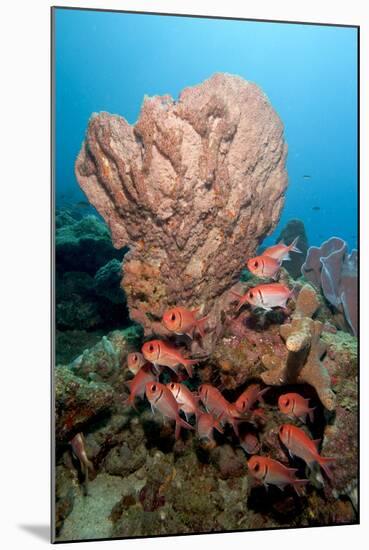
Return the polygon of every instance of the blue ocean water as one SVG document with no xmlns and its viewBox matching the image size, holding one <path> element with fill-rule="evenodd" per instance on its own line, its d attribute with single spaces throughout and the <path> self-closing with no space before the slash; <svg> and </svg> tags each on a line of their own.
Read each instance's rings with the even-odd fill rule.
<svg viewBox="0 0 369 550">
<path fill-rule="evenodd" d="M 292 218 L 304 220 L 310 245 L 319 245 L 334 234 L 348 241 L 349 249 L 357 246 L 357 28 L 193 18 L 60 9 L 55 10 L 56 141 L 56 205 L 84 199 L 74 176 L 74 162 L 80 148 L 91 112 L 105 111 L 122 115 L 132 124 L 137 120 L 144 95 L 169 94 L 176 99 L 183 88 L 198 84 L 216 72 L 226 72 L 239 75 L 258 84 L 267 95 L 284 123 L 286 140 L 289 148 L 287 164 L 289 183 L 285 206 L 278 227 L 265 243 L 273 242 L 286 222 Z"/>
</svg>

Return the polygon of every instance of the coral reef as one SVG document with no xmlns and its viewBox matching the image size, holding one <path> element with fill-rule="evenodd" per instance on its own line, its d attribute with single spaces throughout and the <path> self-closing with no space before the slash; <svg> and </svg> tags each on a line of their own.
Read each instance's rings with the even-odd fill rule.
<svg viewBox="0 0 369 550">
<path fill-rule="evenodd" d="M 56 299 L 57 357 L 57 362 L 67 363 L 80 352 L 83 344 L 79 345 L 74 331 L 78 331 L 82 341 L 92 341 L 91 331 L 97 332 L 97 338 L 101 337 L 101 330 L 105 329 L 121 328 L 127 325 L 128 319 L 125 295 L 120 286 L 121 274 L 121 264 L 125 250 L 118 251 L 113 247 L 109 231 L 105 223 L 95 216 L 89 215 L 76 220 L 67 210 L 59 209 L 56 216 Z"/>
<path fill-rule="evenodd" d="M 108 223 L 115 247 L 131 246 L 124 260 L 123 287 L 126 293 L 131 318 L 143 325 L 146 334 L 159 331 L 162 326 L 157 323 L 166 308 L 179 303 L 189 308 L 202 307 L 204 314 L 208 314 L 208 333 L 202 343 L 203 349 L 209 351 L 219 335 L 220 320 L 226 293 L 239 276 L 245 258 L 253 254 L 262 238 L 272 231 L 279 219 L 287 183 L 285 161 L 287 148 L 283 136 L 283 125 L 264 94 L 257 86 L 238 77 L 224 74 L 217 74 L 201 84 L 184 90 L 176 102 L 168 96 L 145 98 L 136 126 L 131 126 L 121 117 L 104 113 L 94 115 L 90 120 L 85 141 L 76 162 L 76 177 L 89 200 Z"/>
<path fill-rule="evenodd" d="M 113 247 L 110 234 L 106 225 L 94 215 L 88 215 L 77 221 L 70 215 L 61 210 L 56 213 L 56 222 L 55 244 L 56 262 L 57 270 L 65 272 L 78 271 L 82 271 L 93 276 L 100 267 L 104 265 L 113 258 L 122 260 L 124 252 L 117 250 Z"/>
<path fill-rule="evenodd" d="M 215 433 L 215 447 L 205 448 L 192 432 L 184 431 L 181 439 L 175 442 L 172 424 L 151 413 L 144 401 L 138 403 L 138 413 L 127 408 L 125 382 L 130 375 L 126 365 L 126 355 L 141 345 L 139 330 L 114 331 L 68 366 L 61 369 L 63 376 L 72 386 L 73 391 L 63 393 L 64 418 L 72 413 L 78 396 L 73 388 L 75 383 L 82 387 L 80 408 L 90 387 L 92 392 L 103 392 L 107 399 L 98 398 L 107 411 L 102 417 L 99 408 L 91 411 L 67 433 L 58 430 L 57 498 L 58 541 L 88 538 L 121 537 L 293 526 L 351 523 L 356 522 L 357 492 L 357 340 L 342 331 L 326 331 L 323 324 L 319 344 L 325 347 L 326 353 L 320 365 L 329 375 L 337 400 L 335 412 L 330 414 L 323 408 L 312 386 L 305 383 L 272 386 L 265 395 L 263 414 L 258 410 L 240 424 L 240 441 L 229 426 L 223 434 Z M 215 381 L 229 399 L 233 402 L 253 380 L 260 382 L 265 371 L 261 359 L 274 351 L 285 361 L 290 352 L 279 332 L 285 325 L 272 321 L 261 328 L 251 322 L 253 318 L 247 310 L 237 321 L 237 330 L 232 322 L 226 329 L 232 331 L 220 339 L 213 355 L 197 372 L 198 379 Z M 322 438 L 321 455 L 337 457 L 332 483 L 324 482 L 317 471 L 305 472 L 299 462 L 291 462 L 277 434 L 283 418 L 277 408 L 278 396 L 287 391 L 297 391 L 307 398 L 315 408 L 314 421 L 308 428 L 314 438 Z M 257 433 L 261 453 L 289 466 L 299 468 L 298 477 L 310 476 L 305 498 L 294 496 L 293 489 L 282 492 L 271 487 L 266 498 L 262 488 L 254 486 L 247 475 L 247 455 L 241 448 L 245 433 Z M 82 429 L 85 435 L 87 456 L 97 470 L 96 478 L 90 479 L 88 497 L 84 496 L 81 478 L 72 473 L 66 459 L 65 441 Z M 304 323 L 314 315 L 319 304 L 316 293 L 306 284 L 298 297 L 290 320 Z M 295 350 L 304 340 L 302 333 L 299 339 L 292 339 L 288 345 Z"/>
<path fill-rule="evenodd" d="M 298 219 L 291 219 L 282 230 L 275 242 L 278 243 L 282 242 L 287 245 L 290 245 L 297 236 L 298 238 L 297 246 L 301 253 L 290 251 L 290 260 L 284 264 L 285 268 L 292 277 L 296 279 L 301 276 L 301 268 L 305 260 L 308 250 L 308 240 L 303 221 Z"/>
<path fill-rule="evenodd" d="M 281 336 L 285 342 L 288 353 L 286 361 L 273 355 L 264 355 L 262 361 L 267 371 L 260 376 L 266 384 L 274 385 L 306 383 L 314 387 L 323 405 L 330 411 L 335 408 L 335 396 L 331 388 L 331 382 L 329 374 L 321 361 L 326 349 L 321 337 L 323 325 L 320 321 L 311 318 L 320 305 L 315 290 L 309 285 L 305 285 L 300 292 L 296 304 L 296 308 L 289 323 L 281 325 L 280 330 Z"/>
<path fill-rule="evenodd" d="M 69 441 L 77 432 L 82 430 L 87 422 L 109 407 L 113 399 L 113 393 L 111 387 L 106 385 L 93 382 L 88 382 L 74 375 L 72 371 L 67 367 L 57 367 L 55 373 L 55 432 L 57 441 L 62 442 Z"/>
<path fill-rule="evenodd" d="M 131 250 L 112 251 L 109 230 L 99 218 L 62 211 L 56 219 L 60 266 L 57 273 L 59 328 L 74 328 L 74 342 L 86 328 L 95 332 L 123 314 L 125 294 L 131 318 L 139 324 L 123 330 L 102 331 L 99 341 L 81 336 L 80 349 L 70 362 L 57 366 L 55 374 L 56 483 L 56 521 L 57 541 L 350 523 L 357 522 L 357 339 L 331 325 L 333 308 L 346 315 L 351 328 L 354 324 L 356 251 L 350 253 L 335 238 L 315 253 L 311 248 L 302 269 L 317 287 L 292 279 L 298 276 L 308 246 L 303 223 L 292 219 L 278 238 L 286 243 L 266 249 L 271 254 L 252 258 L 262 238 L 277 225 L 287 182 L 285 168 L 286 149 L 281 122 L 258 87 L 234 76 L 218 74 L 198 86 L 184 90 L 176 102 L 168 96 L 145 99 L 136 126 L 130 126 L 123 118 L 104 113 L 92 116 L 76 165 L 76 175 L 85 194 L 108 224 L 116 249 L 127 245 Z M 295 249 L 297 234 L 302 254 L 288 253 Z M 245 264 L 251 272 L 240 272 Z"/>
<path fill-rule="evenodd" d="M 342 316 L 336 318 L 339 328 L 343 328 L 342 324 L 345 319 L 347 324 L 354 335 L 357 335 L 358 319 L 358 285 L 357 250 L 354 249 L 349 255 L 347 248 L 347 244 L 341 239 L 333 237 L 326 241 L 319 247 L 310 247 L 307 255 L 306 260 L 301 269 L 302 274 L 308 280 L 318 289 L 320 289 L 327 300 Z"/>
</svg>

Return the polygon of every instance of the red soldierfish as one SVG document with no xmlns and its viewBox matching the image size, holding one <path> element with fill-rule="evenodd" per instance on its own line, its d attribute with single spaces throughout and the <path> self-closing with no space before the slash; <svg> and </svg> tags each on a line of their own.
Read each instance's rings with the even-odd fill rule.
<svg viewBox="0 0 369 550">
<path fill-rule="evenodd" d="M 306 424 L 306 418 L 308 414 L 312 423 L 314 419 L 314 412 L 315 407 L 311 408 L 309 406 L 309 400 L 296 393 L 288 393 L 280 396 L 278 400 L 278 406 L 280 411 L 285 414 L 291 417 L 296 417 Z"/>
<path fill-rule="evenodd" d="M 268 457 L 253 455 L 248 462 L 248 467 L 251 474 L 254 478 L 262 482 L 266 486 L 270 484 L 275 485 L 283 490 L 285 486 L 291 484 L 299 496 L 303 495 L 302 487 L 308 483 L 308 479 L 297 479 L 295 476 L 297 469 L 289 468 L 277 461 Z"/>
<path fill-rule="evenodd" d="M 137 373 L 143 365 L 145 365 L 146 361 L 142 354 L 138 352 L 133 352 L 128 354 L 127 358 L 128 368 L 133 374 L 137 374 Z"/>
<path fill-rule="evenodd" d="M 257 257 L 251 258 L 247 261 L 247 267 L 250 272 L 255 275 L 262 278 L 274 278 L 280 269 L 281 265 L 281 261 L 270 257 L 262 255 Z"/>
<path fill-rule="evenodd" d="M 268 248 L 262 253 L 262 256 L 266 256 L 274 259 L 281 262 L 285 261 L 290 260 L 289 253 L 290 252 L 302 253 L 301 252 L 296 245 L 299 237 L 296 237 L 290 245 L 286 245 L 282 242 Z"/>
<path fill-rule="evenodd" d="M 215 444 L 213 436 L 213 429 L 216 429 L 218 432 L 223 433 L 223 430 L 221 426 L 220 422 L 211 415 L 207 413 L 202 413 L 202 411 L 198 417 L 197 424 L 197 432 L 200 439 L 207 439 L 211 444 Z"/>
<path fill-rule="evenodd" d="M 256 454 L 260 449 L 260 443 L 258 439 L 254 434 L 250 433 L 246 433 L 240 441 L 240 445 L 246 453 L 251 454 Z"/>
<path fill-rule="evenodd" d="M 202 338 L 205 335 L 204 328 L 206 322 L 209 316 L 202 317 L 201 319 L 196 319 L 196 314 L 199 312 L 200 308 L 191 311 L 191 310 L 178 306 L 166 310 L 162 319 L 164 325 L 168 330 L 177 334 L 185 334 L 192 338 L 196 329 Z"/>
<path fill-rule="evenodd" d="M 87 483 L 88 479 L 88 471 L 94 472 L 94 467 L 91 461 L 88 459 L 85 447 L 85 441 L 82 433 L 77 433 L 70 442 L 73 452 L 80 462 L 81 466 L 82 472 L 85 476 Z"/>
<path fill-rule="evenodd" d="M 181 427 L 193 430 L 194 428 L 179 416 L 179 406 L 170 390 L 165 385 L 158 382 L 150 382 L 146 384 L 146 395 L 150 403 L 153 410 L 157 409 L 164 417 L 175 420 L 176 424 L 175 433 L 175 438 L 178 439 Z"/>
<path fill-rule="evenodd" d="M 236 408 L 239 413 L 244 413 L 249 412 L 253 405 L 259 401 L 263 402 L 263 396 L 270 388 L 266 388 L 260 391 L 260 386 L 257 384 L 251 384 L 239 397 L 234 404 Z"/>
<path fill-rule="evenodd" d="M 301 458 L 310 466 L 316 461 L 323 469 L 328 477 L 332 479 L 332 473 L 330 470 L 329 466 L 335 462 L 334 458 L 323 457 L 319 455 L 318 446 L 321 440 L 312 440 L 302 429 L 290 424 L 283 424 L 279 430 L 279 436 L 282 442 L 287 448 L 291 456 L 295 455 Z"/>
<path fill-rule="evenodd" d="M 135 397 L 144 397 L 146 384 L 151 381 L 155 381 L 156 377 L 153 373 L 150 366 L 143 366 L 137 373 L 132 380 L 126 381 L 125 384 L 129 387 L 130 391 L 130 395 L 126 402 L 127 405 L 135 407 L 134 403 L 135 401 Z"/>
<path fill-rule="evenodd" d="M 207 411 L 217 417 L 221 422 L 225 421 L 232 425 L 232 426 L 237 436 L 238 434 L 238 430 L 237 421 L 240 417 L 234 405 L 228 402 L 223 396 L 218 389 L 208 384 L 203 384 L 198 389 L 200 398 Z"/>
<path fill-rule="evenodd" d="M 248 290 L 245 298 L 249 303 L 255 307 L 259 307 L 268 310 L 277 307 L 286 308 L 286 304 L 288 300 L 293 294 L 293 290 L 291 290 L 285 285 L 278 283 L 272 283 L 270 284 L 262 284 Z"/>
<path fill-rule="evenodd" d="M 199 412 L 198 403 L 198 399 L 189 389 L 186 385 L 176 382 L 172 382 L 166 385 L 173 395 L 178 405 L 180 410 L 184 412 L 187 420 L 188 420 L 188 415 L 194 414 L 196 417 Z"/>
<path fill-rule="evenodd" d="M 189 377 L 193 377 L 192 366 L 199 361 L 185 358 L 181 354 L 176 348 L 160 340 L 152 340 L 145 343 L 142 347 L 142 352 L 146 360 L 149 361 L 155 365 L 167 366 L 177 373 L 176 367 L 182 364 L 185 368 Z"/>
</svg>

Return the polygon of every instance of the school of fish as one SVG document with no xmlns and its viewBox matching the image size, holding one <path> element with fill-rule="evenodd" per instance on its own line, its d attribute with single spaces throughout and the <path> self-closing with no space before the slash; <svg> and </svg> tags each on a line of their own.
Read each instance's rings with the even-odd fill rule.
<svg viewBox="0 0 369 550">
<path fill-rule="evenodd" d="M 308 480 L 295 477 L 297 470 L 267 456 L 260 455 L 261 445 L 256 433 L 249 432 L 240 436 L 239 426 L 243 421 L 252 422 L 255 417 L 264 413 L 255 406 L 264 403 L 263 397 L 268 391 L 268 387 L 261 388 L 258 384 L 249 384 L 233 403 L 227 400 L 218 388 L 210 384 L 201 384 L 196 391 L 192 391 L 188 380 L 194 377 L 193 367 L 199 360 L 188 357 L 185 350 L 163 340 L 151 339 L 144 343 L 141 350 L 130 353 L 127 359 L 128 369 L 135 376 L 127 382 L 130 392 L 126 404 L 135 408 L 135 398 L 148 399 L 153 412 L 157 412 L 175 424 L 175 438 L 179 439 L 181 429 L 196 431 L 197 437 L 209 447 L 216 447 L 215 430 L 223 435 L 226 425 L 230 425 L 239 441 L 239 445 L 250 457 L 247 463 L 249 472 L 253 479 L 265 486 L 273 485 L 283 489 L 290 484 L 301 497 Z M 323 457 L 319 454 L 319 441 L 311 439 L 305 430 L 292 424 L 280 424 L 279 439 L 291 457 L 296 456 L 303 460 L 309 468 L 318 463 L 328 478 L 332 479 L 331 465 L 335 463 L 333 458 Z M 240 310 L 245 304 L 265 310 L 276 308 L 286 309 L 288 301 L 294 292 L 285 285 L 275 282 L 267 282 L 248 289 L 243 296 L 232 292 L 233 299 L 238 301 L 236 311 Z M 166 330 L 175 335 L 203 338 L 206 332 L 207 315 L 202 315 L 201 308 L 190 310 L 182 306 L 168 308 L 163 314 L 162 323 Z M 283 262 L 289 260 L 289 252 L 299 252 L 296 238 L 289 246 L 281 243 L 266 249 L 260 256 L 249 259 L 246 265 L 251 273 L 265 279 L 275 279 Z M 310 407 L 309 400 L 297 393 L 286 393 L 278 397 L 278 408 L 281 414 L 305 424 L 314 422 L 314 407 Z M 160 381 L 160 377 L 164 371 L 171 380 L 165 384 Z"/>
</svg>

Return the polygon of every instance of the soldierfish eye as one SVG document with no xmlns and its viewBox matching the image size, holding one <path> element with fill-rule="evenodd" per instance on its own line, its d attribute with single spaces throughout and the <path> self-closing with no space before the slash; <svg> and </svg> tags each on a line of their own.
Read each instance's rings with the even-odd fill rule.
<svg viewBox="0 0 369 550">
<path fill-rule="evenodd" d="M 250 298 L 253 298 L 254 295 L 252 291 L 251 290 L 249 294 Z"/>
<path fill-rule="evenodd" d="M 285 406 L 289 406 L 290 401 L 288 398 L 284 400 L 284 404 Z"/>
<path fill-rule="evenodd" d="M 175 321 L 176 317 L 175 313 L 172 313 L 171 318 L 172 321 Z"/>
<path fill-rule="evenodd" d="M 135 354 L 133 354 L 132 359 L 133 361 L 137 361 L 138 360 L 138 356 Z"/>
<path fill-rule="evenodd" d="M 151 344 L 150 343 L 149 350 L 151 352 L 155 351 L 154 350 L 154 346 Z"/>
<path fill-rule="evenodd" d="M 151 389 L 151 391 L 155 392 L 157 388 L 156 384 L 152 384 Z"/>
<path fill-rule="evenodd" d="M 253 468 L 255 472 L 258 472 L 260 469 L 260 464 L 257 462 L 254 466 L 254 468 Z"/>
<path fill-rule="evenodd" d="M 254 265 L 257 269 L 258 265 L 258 261 L 255 261 L 254 264 Z"/>
<path fill-rule="evenodd" d="M 175 384 L 173 383 L 171 383 L 170 386 L 171 389 L 174 389 L 175 388 Z"/>
</svg>

